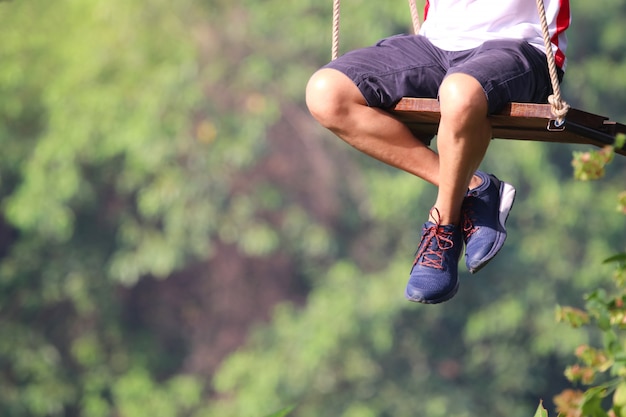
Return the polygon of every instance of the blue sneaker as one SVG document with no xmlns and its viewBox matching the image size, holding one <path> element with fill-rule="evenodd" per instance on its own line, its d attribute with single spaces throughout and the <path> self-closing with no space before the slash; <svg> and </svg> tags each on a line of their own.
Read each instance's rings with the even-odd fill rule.
<svg viewBox="0 0 626 417">
<path fill-rule="evenodd" d="M 440 303 L 448 300 L 454 296 L 458 289 L 458 263 L 463 246 L 463 239 L 460 227 L 449 225 L 444 226 L 430 222 L 426 222 L 423 227 L 423 232 L 420 244 L 418 248 L 405 293 L 406 298 L 411 301 L 430 304 Z"/>
<path fill-rule="evenodd" d="M 477 170 L 476 174 L 483 180 L 481 185 L 467 193 L 462 206 L 463 226 L 463 236 L 466 246 L 466 266 L 471 273 L 475 273 L 485 266 L 501 249 L 507 236 L 505 224 L 515 199 L 515 189 L 512 185 L 502 181 L 492 175 Z"/>
</svg>

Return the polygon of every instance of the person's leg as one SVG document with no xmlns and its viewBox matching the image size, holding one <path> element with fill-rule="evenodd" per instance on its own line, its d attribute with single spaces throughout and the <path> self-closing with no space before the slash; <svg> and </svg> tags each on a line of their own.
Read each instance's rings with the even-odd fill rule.
<svg viewBox="0 0 626 417">
<path fill-rule="evenodd" d="M 491 137 L 491 126 L 487 117 L 488 111 L 487 98 L 481 85 L 475 78 L 465 74 L 452 74 L 444 79 L 439 91 L 441 118 L 437 137 L 439 154 L 439 187 L 436 202 L 430 213 L 429 221 L 424 224 L 422 237 L 405 292 L 406 297 L 411 301 L 426 303 L 438 303 L 446 301 L 456 294 L 458 287 L 458 262 L 462 251 L 463 241 L 461 222 L 461 207 L 473 176 L 485 154 Z"/>
<path fill-rule="evenodd" d="M 417 176 L 433 184 L 438 185 L 439 164 L 437 154 L 420 141 L 415 138 L 405 125 L 397 120 L 389 113 L 379 108 L 368 106 L 364 97 L 353 81 L 340 71 L 330 68 L 322 68 L 311 77 L 306 90 L 306 102 L 311 113 L 317 121 L 353 147 L 382 162 Z"/>
<path fill-rule="evenodd" d="M 457 266 L 464 239 L 466 245 L 466 265 L 472 274 L 484 267 L 500 250 L 507 236 L 505 223 L 515 198 L 515 190 L 513 186 L 489 175 L 476 171 L 488 147 L 491 131 L 487 116 L 496 112 L 510 101 L 543 102 L 550 86 L 544 56 L 525 42 L 506 40 L 486 43 L 466 56 L 459 53 L 457 66 L 454 62 L 439 90 L 441 120 L 437 139 L 440 157 L 438 196 L 429 221 L 425 223 L 421 240 L 405 293 L 408 300 L 425 303 L 437 303 L 446 301 L 455 295 L 458 288 Z M 469 178 L 481 177 L 480 186 L 474 187 Z M 472 190 L 466 192 L 468 182 Z"/>
<path fill-rule="evenodd" d="M 510 102 L 546 102 L 551 87 L 545 54 L 523 41 L 511 40 L 499 40 L 487 42 L 473 52 L 471 57 L 458 65 L 453 65 L 449 77 L 455 73 L 471 75 L 479 81 L 488 99 L 488 114 L 494 113 Z M 500 180 L 493 175 L 480 172 L 476 172 L 482 181 L 480 187 L 473 187 L 464 198 L 462 209 L 463 233 L 466 246 L 466 266 L 471 273 L 476 273 L 491 261 L 502 247 L 507 237 L 506 222 L 515 199 L 516 191 L 512 185 Z"/>
<path fill-rule="evenodd" d="M 445 78 L 439 90 L 439 97 L 441 112 L 441 118 L 437 138 L 439 154 L 439 189 L 437 198 L 434 206 L 439 217 L 437 220 L 442 224 L 450 224 L 459 225 L 461 218 L 461 206 L 471 180 L 479 166 L 485 154 L 491 138 L 491 125 L 487 117 L 488 109 L 487 98 L 481 85 L 476 79 L 468 75 L 460 73 L 455 73 Z"/>
<path fill-rule="evenodd" d="M 309 81 L 306 91 L 307 104 L 312 114 L 319 122 L 355 148 L 385 163 L 417 176 L 435 185 L 439 184 L 439 156 L 425 145 L 421 138 L 415 138 L 406 126 L 383 109 L 392 108 L 403 96 L 436 98 L 442 80 L 447 70 L 445 54 L 421 36 L 401 35 L 382 40 L 374 46 L 347 53 L 315 73 Z M 477 185 L 480 181 L 476 176 L 472 184 Z"/>
<path fill-rule="evenodd" d="M 341 72 L 330 68 L 324 68 L 314 73 L 306 87 L 306 102 L 311 113 L 318 122 L 356 149 L 382 162 L 417 176 L 437 186 L 439 185 L 439 155 L 419 140 L 415 138 L 408 128 L 389 113 L 379 108 L 369 106 L 361 92 L 351 79 Z M 480 179 L 475 176 L 471 178 L 472 186 L 480 185 Z"/>
</svg>

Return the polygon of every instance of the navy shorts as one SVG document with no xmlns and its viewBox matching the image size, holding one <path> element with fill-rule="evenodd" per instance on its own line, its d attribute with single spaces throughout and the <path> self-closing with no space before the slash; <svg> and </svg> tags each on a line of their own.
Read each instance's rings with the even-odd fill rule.
<svg viewBox="0 0 626 417">
<path fill-rule="evenodd" d="M 376 45 L 352 51 L 327 64 L 324 68 L 333 68 L 347 75 L 357 85 L 370 107 L 391 108 L 403 97 L 437 98 L 439 87 L 445 76 L 455 73 L 462 73 L 472 76 L 480 82 L 488 100 L 490 114 L 498 112 L 509 102 L 545 103 L 552 90 L 545 54 L 523 40 L 498 40 L 488 41 L 477 48 L 463 51 L 447 51 L 439 49 L 423 36 L 409 35 L 397 35 L 380 41 Z"/>
</svg>

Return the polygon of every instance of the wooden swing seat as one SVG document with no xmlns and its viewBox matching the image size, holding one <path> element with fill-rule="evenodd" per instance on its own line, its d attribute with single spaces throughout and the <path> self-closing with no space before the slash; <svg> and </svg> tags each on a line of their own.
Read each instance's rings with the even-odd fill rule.
<svg viewBox="0 0 626 417">
<path fill-rule="evenodd" d="M 601 147 L 608 145 L 614 145 L 616 136 L 621 133 L 626 134 L 626 125 L 611 121 L 606 117 L 593 114 L 573 108 L 569 109 L 564 125 L 560 127 L 556 127 L 550 104 L 518 103 L 510 103 L 500 113 L 490 116 L 494 138 L 538 141 L 577 144 L 589 144 Z M 417 137 L 430 138 L 436 134 L 440 118 L 439 102 L 435 99 L 405 97 L 390 111 L 394 116 L 405 124 Z M 626 145 L 615 152 L 626 156 Z"/>
</svg>

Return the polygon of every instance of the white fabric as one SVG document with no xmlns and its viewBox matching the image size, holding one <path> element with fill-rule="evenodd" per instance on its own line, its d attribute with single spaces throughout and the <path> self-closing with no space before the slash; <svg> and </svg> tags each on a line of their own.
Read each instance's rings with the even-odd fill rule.
<svg viewBox="0 0 626 417">
<path fill-rule="evenodd" d="M 488 40 L 499 39 L 522 39 L 544 52 L 545 48 L 536 2 L 532 0 L 426 0 L 425 19 L 420 31 L 421 34 L 429 38 L 433 44 L 442 49 L 452 51 L 472 49 Z M 561 68 L 565 68 L 565 51 L 568 42 L 564 32 L 569 25 L 571 18 L 569 14 L 569 0 L 544 0 L 546 15 L 557 63 Z"/>
</svg>

